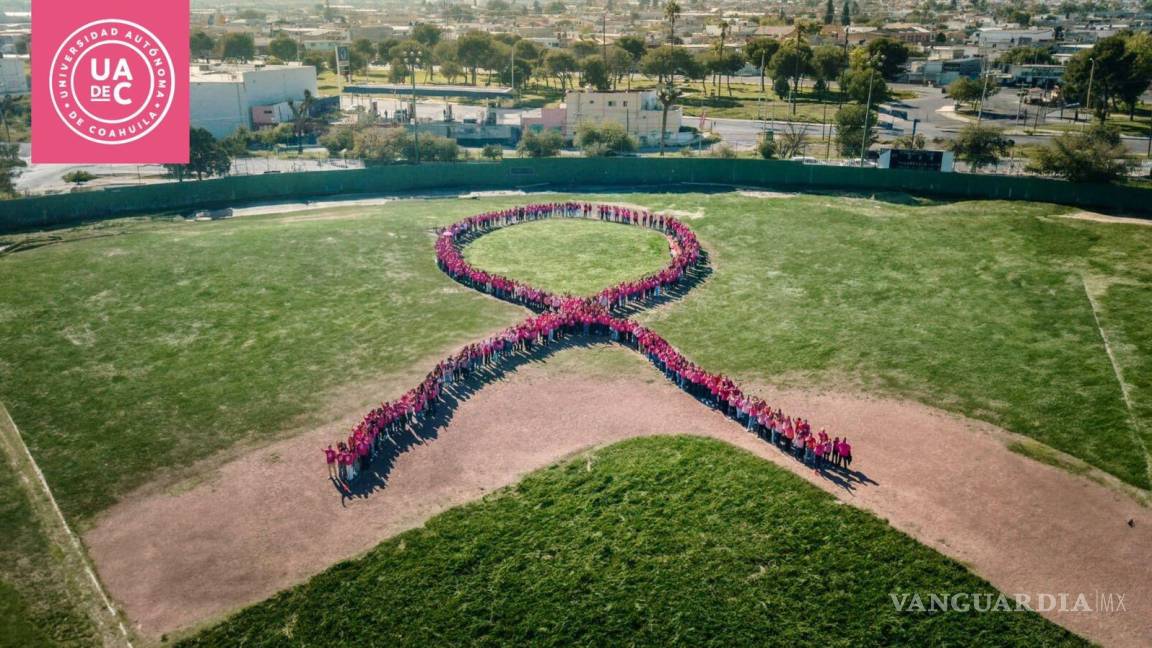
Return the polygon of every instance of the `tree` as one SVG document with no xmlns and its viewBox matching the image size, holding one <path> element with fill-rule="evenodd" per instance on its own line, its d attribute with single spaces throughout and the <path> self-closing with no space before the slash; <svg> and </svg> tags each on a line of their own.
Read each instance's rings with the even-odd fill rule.
<svg viewBox="0 0 1152 648">
<path fill-rule="evenodd" d="M 332 129 L 326 134 L 319 139 L 319 144 L 327 149 L 331 156 L 336 156 L 343 155 L 347 152 L 354 152 L 356 145 L 356 136 L 358 129 L 354 126 L 339 126 Z"/>
<path fill-rule="evenodd" d="M 785 100 L 787 99 L 791 91 L 791 84 L 786 75 L 775 76 L 773 80 L 773 91 L 780 99 Z"/>
<path fill-rule="evenodd" d="M 690 76 L 699 69 L 698 63 L 684 48 L 672 45 L 665 45 L 650 50 L 642 60 L 641 67 L 645 74 L 656 77 L 658 82 L 657 97 L 662 106 L 660 147 L 660 155 L 663 156 L 667 137 L 667 117 L 670 107 L 684 92 L 676 83 L 676 75 Z"/>
<path fill-rule="evenodd" d="M 605 157 L 635 152 L 637 148 L 637 141 L 620 125 L 613 122 L 598 124 L 585 123 L 580 125 L 575 136 L 575 144 L 582 149 L 585 155 L 591 157 Z"/>
<path fill-rule="evenodd" d="M 634 35 L 624 35 L 617 39 L 615 44 L 629 54 L 635 63 L 639 63 L 647 49 L 646 41 L 642 36 Z"/>
<path fill-rule="evenodd" d="M 855 104 L 847 104 L 838 110 L 834 118 L 836 125 L 836 139 L 838 149 L 843 156 L 854 158 L 859 158 L 862 154 L 861 147 L 864 143 L 865 149 L 876 141 L 875 128 L 876 119 L 874 114 L 863 105 Z M 864 129 L 867 120 L 867 136 Z"/>
<path fill-rule="evenodd" d="M 301 58 L 302 65 L 314 67 L 318 75 L 324 72 L 327 67 L 327 61 L 324 55 L 318 52 L 305 53 Z"/>
<path fill-rule="evenodd" d="M 544 62 L 545 68 L 551 76 L 555 76 L 561 85 L 562 91 L 566 91 L 569 85 L 572 75 L 579 70 L 579 65 L 575 57 L 569 51 L 560 49 L 549 50 L 545 57 Z"/>
<path fill-rule="evenodd" d="M 803 154 L 807 146 L 805 135 L 805 127 L 790 121 L 776 139 L 776 147 L 778 155 L 783 159 L 788 159 Z"/>
<path fill-rule="evenodd" d="M 776 155 L 776 147 L 774 139 L 771 135 L 771 131 L 761 136 L 757 145 L 757 152 L 763 159 L 773 159 Z"/>
<path fill-rule="evenodd" d="M 483 147 L 481 153 L 484 158 L 494 161 L 501 160 L 503 157 L 504 152 L 503 147 L 497 144 L 488 144 Z"/>
<path fill-rule="evenodd" d="M 190 133 L 190 151 L 188 164 L 168 164 L 164 165 L 169 174 L 176 177 L 182 181 L 186 174 L 195 174 L 198 180 L 202 180 L 206 176 L 210 177 L 214 175 L 221 176 L 227 175 L 231 169 L 231 156 L 209 132 L 202 128 L 191 128 Z"/>
<path fill-rule="evenodd" d="M 791 80 L 793 93 L 798 95 L 800 79 L 811 72 L 812 49 L 805 43 L 794 40 L 784 43 L 772 58 L 770 66 L 773 71 L 773 79 L 784 77 Z"/>
<path fill-rule="evenodd" d="M 11 197 L 17 195 L 14 179 L 17 169 L 27 165 L 19 157 L 19 145 L 12 143 L 0 143 L 0 197 Z"/>
<path fill-rule="evenodd" d="M 223 36 L 219 44 L 221 58 L 228 60 L 237 60 L 245 63 L 251 60 L 255 57 L 255 42 L 252 34 L 246 33 L 228 33 Z"/>
<path fill-rule="evenodd" d="M 268 45 L 268 53 L 282 61 L 291 61 L 296 60 L 298 53 L 298 45 L 296 41 L 285 35 L 281 34 L 274 38 Z"/>
<path fill-rule="evenodd" d="M 960 77 L 951 83 L 946 90 L 948 97 L 959 103 L 969 103 L 975 108 L 975 104 L 999 92 L 1000 88 L 996 83 L 964 77 Z"/>
<path fill-rule="evenodd" d="M 827 25 L 831 25 L 834 21 L 835 17 L 835 11 L 834 7 L 833 0 L 827 0 L 824 14 L 823 19 L 823 24 Z"/>
<path fill-rule="evenodd" d="M 881 74 L 875 73 L 871 68 L 863 67 L 853 67 L 844 74 L 842 84 L 842 90 L 850 100 L 860 103 L 867 103 L 869 95 L 869 88 L 871 85 L 871 100 L 873 104 L 884 102 L 889 98 L 889 90 Z"/>
<path fill-rule="evenodd" d="M 434 25 L 427 23 L 417 23 L 412 27 L 411 36 L 413 39 L 429 49 L 433 48 L 439 43 L 442 36 L 442 29 Z"/>
<path fill-rule="evenodd" d="M 923 150 L 926 146 L 926 138 L 921 134 L 918 133 L 914 135 L 910 134 L 906 135 L 902 135 L 894 139 L 892 143 L 895 148 L 902 149 L 906 149 Z"/>
<path fill-rule="evenodd" d="M 489 58 L 494 48 L 492 38 L 488 33 L 476 30 L 472 30 L 466 33 L 459 38 L 456 45 L 458 62 L 470 71 L 472 85 L 477 85 L 477 68 Z"/>
<path fill-rule="evenodd" d="M 94 180 L 96 176 L 84 170 L 77 170 L 65 174 L 62 178 L 64 181 L 72 184 L 79 185 Z"/>
<path fill-rule="evenodd" d="M 1123 35 L 1115 35 L 1101 39 L 1088 51 L 1078 53 L 1068 61 L 1065 70 L 1063 91 L 1070 100 L 1079 102 L 1092 110 L 1102 123 L 1110 112 L 1123 103 L 1133 106 L 1152 80 L 1152 45 L 1145 51 L 1143 45 L 1148 42 L 1145 37 L 1138 39 Z M 1091 98 L 1087 97 L 1089 83 L 1091 87 Z"/>
<path fill-rule="evenodd" d="M 744 48 L 745 56 L 749 62 L 756 66 L 759 72 L 760 80 L 760 90 L 764 93 L 765 87 L 765 77 L 768 66 L 780 46 L 780 42 L 772 38 L 762 37 L 748 40 Z"/>
<path fill-rule="evenodd" d="M 813 74 L 822 85 L 825 90 L 831 81 L 839 78 L 849 62 L 843 48 L 833 45 L 820 45 L 813 49 L 812 53 L 811 68 Z"/>
<path fill-rule="evenodd" d="M 584 60 L 581 66 L 582 81 L 585 86 L 591 86 L 599 91 L 608 91 L 611 87 L 611 81 L 609 77 L 607 65 L 602 57 L 598 56 L 593 56 Z"/>
<path fill-rule="evenodd" d="M 518 155 L 534 158 L 552 157 L 558 155 L 563 145 L 563 138 L 558 131 L 550 129 L 540 133 L 530 130 L 524 133 L 517 146 Z"/>
<path fill-rule="evenodd" d="M 910 47 L 905 43 L 890 37 L 881 37 L 868 43 L 866 50 L 869 56 L 879 61 L 879 69 L 883 77 L 890 80 L 898 75 L 910 56 Z"/>
<path fill-rule="evenodd" d="M 637 63 L 627 51 L 617 45 L 612 45 L 608 50 L 608 61 L 607 59 L 608 72 L 612 80 L 613 89 L 618 87 L 620 80 L 629 77 L 629 90 L 631 74 L 634 70 Z"/>
<path fill-rule="evenodd" d="M 211 36 L 202 31 L 196 31 L 191 35 L 190 40 L 191 52 L 193 57 L 208 62 L 209 58 L 216 47 L 216 42 Z"/>
<path fill-rule="evenodd" d="M 845 0 L 842 8 L 840 21 L 842 26 L 849 26 L 851 22 L 850 0 Z"/>
<path fill-rule="evenodd" d="M 675 27 L 676 22 L 682 11 L 680 5 L 673 0 L 667 0 L 664 9 L 664 17 L 668 25 L 669 31 L 668 44 L 676 44 Z"/>
<path fill-rule="evenodd" d="M 998 62 L 1006 65 L 1015 64 L 1020 65 L 1029 64 L 1046 65 L 1055 64 L 1056 60 L 1048 49 L 1040 47 L 1019 46 L 1021 47 L 1015 47 L 1005 52 L 999 57 Z"/>
<path fill-rule="evenodd" d="M 1034 172 L 1062 177 L 1073 182 L 1109 183 L 1121 179 L 1127 174 L 1130 163 L 1126 149 L 1121 143 L 1118 131 L 1114 127 L 1096 126 L 1088 131 L 1061 135 L 1037 151 L 1028 168 Z"/>
<path fill-rule="evenodd" d="M 963 129 L 952 143 L 950 147 L 958 159 L 966 161 L 975 172 L 984 167 L 998 163 L 999 159 L 1006 155 L 1012 144 L 1011 140 L 1005 138 L 1000 130 L 984 125 L 970 124 Z"/>
</svg>

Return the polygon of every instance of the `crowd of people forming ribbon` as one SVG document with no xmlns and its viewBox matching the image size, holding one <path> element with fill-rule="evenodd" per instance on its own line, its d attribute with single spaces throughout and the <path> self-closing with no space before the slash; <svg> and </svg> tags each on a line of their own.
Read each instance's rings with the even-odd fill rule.
<svg viewBox="0 0 1152 648">
<path fill-rule="evenodd" d="M 439 268 L 458 282 L 501 299 L 527 307 L 537 314 L 480 342 L 470 344 L 438 364 L 418 386 L 370 411 L 352 430 L 347 439 L 323 450 L 331 478 L 344 488 L 350 487 L 380 453 L 389 451 L 389 444 L 435 415 L 444 390 L 480 370 L 495 368 L 510 357 L 578 335 L 605 337 L 639 351 L 677 386 L 818 471 L 829 467 L 850 468 L 853 449 L 846 438 L 831 438 L 823 428 L 814 434 L 806 419 L 791 416 L 746 393 L 729 377 L 709 372 L 694 364 L 657 333 L 632 320 L 613 314 L 623 308 L 662 297 L 702 260 L 702 250 L 694 233 L 678 219 L 640 209 L 575 202 L 559 202 L 521 206 L 480 214 L 458 222 L 440 232 L 435 247 Z M 663 270 L 640 279 L 621 283 L 589 297 L 558 295 L 471 266 L 461 253 L 465 245 L 477 237 L 503 227 L 550 218 L 582 218 L 645 227 L 664 234 L 669 241 L 672 260 Z"/>
</svg>

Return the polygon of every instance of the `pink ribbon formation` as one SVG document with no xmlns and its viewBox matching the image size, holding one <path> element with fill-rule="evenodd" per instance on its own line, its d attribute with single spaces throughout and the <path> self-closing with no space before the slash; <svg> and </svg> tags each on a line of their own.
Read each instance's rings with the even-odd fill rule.
<svg viewBox="0 0 1152 648">
<path fill-rule="evenodd" d="M 474 215 L 439 231 L 435 247 L 439 268 L 457 282 L 496 298 L 528 308 L 537 314 L 486 339 L 466 346 L 439 363 L 418 386 L 368 412 L 352 431 L 346 442 L 337 443 L 340 451 L 326 450 L 327 460 L 338 481 L 349 483 L 385 448 L 385 443 L 423 422 L 443 400 L 444 392 L 479 370 L 498 370 L 516 356 L 531 353 L 581 335 L 607 339 L 639 352 L 682 389 L 739 422 L 763 438 L 770 434 L 774 442 L 801 440 L 812 438 L 811 444 L 800 443 L 800 449 L 816 444 L 806 420 L 786 416 L 760 399 L 748 395 L 729 377 L 707 371 L 690 361 L 659 334 L 622 314 L 638 311 L 669 298 L 691 278 L 697 278 L 708 265 L 696 235 L 685 224 L 670 216 L 627 207 L 573 202 L 558 202 L 521 206 Z M 587 297 L 555 294 L 510 278 L 473 267 L 462 254 L 465 246 L 483 235 L 513 225 L 556 218 L 597 220 L 652 229 L 668 237 L 671 259 L 668 265 L 658 272 L 633 281 L 624 282 Z M 811 447 L 813 457 L 829 455 L 832 448 Z M 822 444 L 828 442 L 821 431 Z"/>
</svg>

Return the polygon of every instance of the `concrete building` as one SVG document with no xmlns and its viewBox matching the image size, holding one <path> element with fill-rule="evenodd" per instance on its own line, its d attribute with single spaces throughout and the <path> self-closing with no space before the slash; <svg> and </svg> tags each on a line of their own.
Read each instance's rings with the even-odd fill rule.
<svg viewBox="0 0 1152 648">
<path fill-rule="evenodd" d="M 24 95 L 30 92 L 27 76 L 25 72 L 25 62 L 23 58 L 7 57 L 0 59 L 0 96 L 7 94 L 16 95 Z"/>
<path fill-rule="evenodd" d="M 317 80 L 315 68 L 311 66 L 286 65 L 282 66 L 215 66 L 193 69 L 191 80 L 191 126 L 204 128 L 218 138 L 226 137 L 241 127 L 254 128 L 254 114 L 264 127 L 292 111 L 285 106 L 290 101 L 298 103 L 303 100 L 306 91 L 317 96 Z"/>
<path fill-rule="evenodd" d="M 571 91 L 566 95 L 565 108 L 564 137 L 572 138 L 581 124 L 588 123 L 595 124 L 616 123 L 624 127 L 627 132 L 637 138 L 641 146 L 657 146 L 660 142 L 662 107 L 655 93 L 651 91 L 615 92 Z M 682 118 L 681 108 L 674 106 L 668 112 L 666 131 L 670 142 L 681 128 Z"/>
<path fill-rule="evenodd" d="M 981 48 L 1002 49 L 1009 49 L 1020 46 L 1032 46 L 1048 44 L 1055 41 L 1055 30 L 1050 28 L 1036 29 L 1019 29 L 981 28 L 974 33 L 972 37 L 973 42 Z"/>
</svg>

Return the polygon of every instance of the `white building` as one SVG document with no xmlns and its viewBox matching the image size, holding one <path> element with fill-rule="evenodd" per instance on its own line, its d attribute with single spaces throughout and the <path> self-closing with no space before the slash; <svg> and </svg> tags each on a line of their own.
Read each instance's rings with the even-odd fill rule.
<svg viewBox="0 0 1152 648">
<path fill-rule="evenodd" d="M 253 109 L 270 106 L 272 111 L 256 111 L 256 114 L 284 115 L 287 101 L 302 102 L 306 91 L 317 96 L 317 72 L 313 66 L 283 65 L 279 66 L 215 66 L 193 70 L 191 78 L 191 126 L 206 129 L 218 138 L 229 136 L 240 127 L 253 128 Z"/>
<path fill-rule="evenodd" d="M 1009 49 L 1021 46 L 1033 46 L 1051 43 L 1055 40 L 1055 30 L 1050 28 L 1036 29 L 1019 29 L 981 28 L 974 33 L 972 38 L 979 47 L 995 49 Z"/>
<path fill-rule="evenodd" d="M 23 95 L 29 93 L 28 77 L 25 73 L 25 62 L 22 58 L 6 57 L 0 59 L 0 96 L 7 94 L 16 95 Z"/>
<path fill-rule="evenodd" d="M 571 91 L 566 95 L 565 108 L 564 137 L 573 138 L 579 126 L 584 123 L 601 124 L 612 122 L 623 126 L 627 132 L 637 138 L 641 146 L 659 146 L 662 114 L 662 106 L 654 91 L 615 92 Z M 666 131 L 671 142 L 680 130 L 682 119 L 680 107 L 672 106 L 668 112 Z"/>
</svg>

